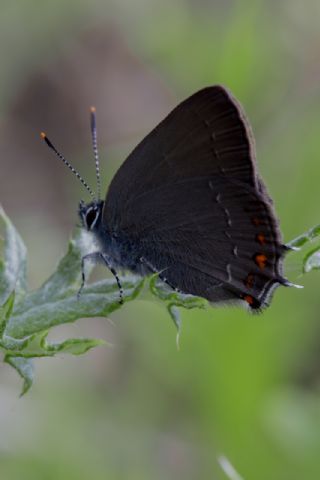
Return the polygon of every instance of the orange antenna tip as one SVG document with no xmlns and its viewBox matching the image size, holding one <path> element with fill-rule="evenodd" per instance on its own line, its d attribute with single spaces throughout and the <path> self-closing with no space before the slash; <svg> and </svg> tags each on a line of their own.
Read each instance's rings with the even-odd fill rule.
<svg viewBox="0 0 320 480">
<path fill-rule="evenodd" d="M 46 134 L 43 132 L 41 132 L 40 135 L 42 139 L 45 139 L 46 138 Z"/>
<path fill-rule="evenodd" d="M 96 107 L 92 106 L 90 108 L 91 113 L 95 113 L 96 111 Z"/>
</svg>

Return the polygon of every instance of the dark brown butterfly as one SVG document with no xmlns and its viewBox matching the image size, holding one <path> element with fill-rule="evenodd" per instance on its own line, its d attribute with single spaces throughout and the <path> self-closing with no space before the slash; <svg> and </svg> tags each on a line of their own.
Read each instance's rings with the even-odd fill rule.
<svg viewBox="0 0 320 480">
<path fill-rule="evenodd" d="M 90 255 L 91 259 L 104 262 L 116 277 L 122 302 L 122 289 L 116 269 L 128 270 L 141 275 L 158 272 L 161 279 L 171 287 L 185 293 L 203 297 L 214 303 L 220 302 L 239 301 L 255 311 L 267 306 L 276 287 L 280 285 L 294 286 L 283 277 L 283 258 L 288 248 L 283 245 L 278 221 L 272 203 L 257 169 L 253 136 L 249 124 L 241 107 L 228 90 L 221 86 L 213 86 L 202 89 L 178 105 L 132 152 L 114 176 L 104 202 L 100 198 L 100 179 L 96 129 L 95 108 L 91 112 L 91 128 L 97 173 L 98 193 L 96 198 L 92 190 L 66 159 L 59 153 L 43 133 L 45 141 L 75 174 L 90 193 L 92 201 L 87 204 L 80 202 L 79 213 L 84 227 L 94 234 L 100 246 L 99 251 Z"/>
</svg>

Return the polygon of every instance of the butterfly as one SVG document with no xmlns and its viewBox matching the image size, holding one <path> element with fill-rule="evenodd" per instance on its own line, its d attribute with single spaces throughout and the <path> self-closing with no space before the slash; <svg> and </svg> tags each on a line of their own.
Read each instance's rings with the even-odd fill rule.
<svg viewBox="0 0 320 480">
<path fill-rule="evenodd" d="M 157 272 L 161 280 L 177 291 L 202 297 L 214 304 L 231 302 L 245 305 L 252 311 L 258 311 L 269 304 L 275 289 L 279 286 L 296 286 L 283 277 L 283 259 L 289 248 L 283 242 L 273 203 L 258 172 L 253 134 L 242 107 L 225 87 L 217 85 L 201 89 L 181 103 L 138 144 L 116 173 L 103 201 L 100 194 L 101 188 L 95 108 L 91 107 L 91 131 L 97 178 L 97 195 L 74 168 L 54 146 L 45 134 L 40 134 L 47 144 L 79 179 L 92 198 L 89 203 L 80 202 L 79 213 L 83 227 L 93 234 L 99 246 L 97 250 L 82 259 L 82 272 L 87 259 L 104 262 L 116 278 L 120 292 L 120 302 L 123 302 L 123 292 L 117 270 L 127 270 L 142 276 Z"/>
</svg>

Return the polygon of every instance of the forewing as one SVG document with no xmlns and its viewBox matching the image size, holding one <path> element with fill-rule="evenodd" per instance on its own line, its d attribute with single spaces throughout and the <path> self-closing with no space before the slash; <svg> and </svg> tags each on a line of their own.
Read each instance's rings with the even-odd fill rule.
<svg viewBox="0 0 320 480">
<path fill-rule="evenodd" d="M 135 197 L 178 180 L 204 176 L 209 177 L 222 174 L 239 181 L 244 182 L 253 187 L 257 186 L 257 176 L 255 170 L 255 156 L 253 139 L 250 127 L 239 104 L 225 88 L 220 86 L 215 86 L 202 89 L 178 105 L 133 151 L 122 165 L 112 180 L 106 199 L 105 210 L 109 223 L 120 228 L 126 228 L 127 218 L 125 214 L 127 207 Z"/>
</svg>

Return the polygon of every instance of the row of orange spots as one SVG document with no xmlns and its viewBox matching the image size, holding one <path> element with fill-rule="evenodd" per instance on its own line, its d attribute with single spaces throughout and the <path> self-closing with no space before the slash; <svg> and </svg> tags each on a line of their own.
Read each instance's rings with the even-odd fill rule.
<svg viewBox="0 0 320 480">
<path fill-rule="evenodd" d="M 257 266 L 262 270 L 267 266 L 267 256 L 262 253 L 258 253 L 254 256 L 254 260 Z M 254 282 L 254 275 L 251 273 L 249 273 L 246 278 L 244 282 L 245 286 L 249 289 L 253 288 Z M 266 245 L 266 239 L 264 234 L 260 232 L 256 236 L 256 241 L 261 245 Z M 249 305 L 254 305 L 254 297 L 248 294 L 243 296 L 243 298 Z M 262 225 L 265 223 L 257 217 L 253 217 L 252 220 L 253 225 L 257 226 L 257 227 Z"/>
<path fill-rule="evenodd" d="M 254 259 L 256 264 L 257 264 L 260 269 L 264 269 L 266 267 L 267 263 L 267 259 L 266 255 L 265 255 L 261 253 L 255 255 Z M 251 273 L 249 273 L 246 278 L 244 282 L 246 287 L 250 290 L 253 286 L 254 282 L 254 275 Z M 246 295 L 242 298 L 251 306 L 254 302 L 254 298 L 250 295 Z"/>
</svg>

